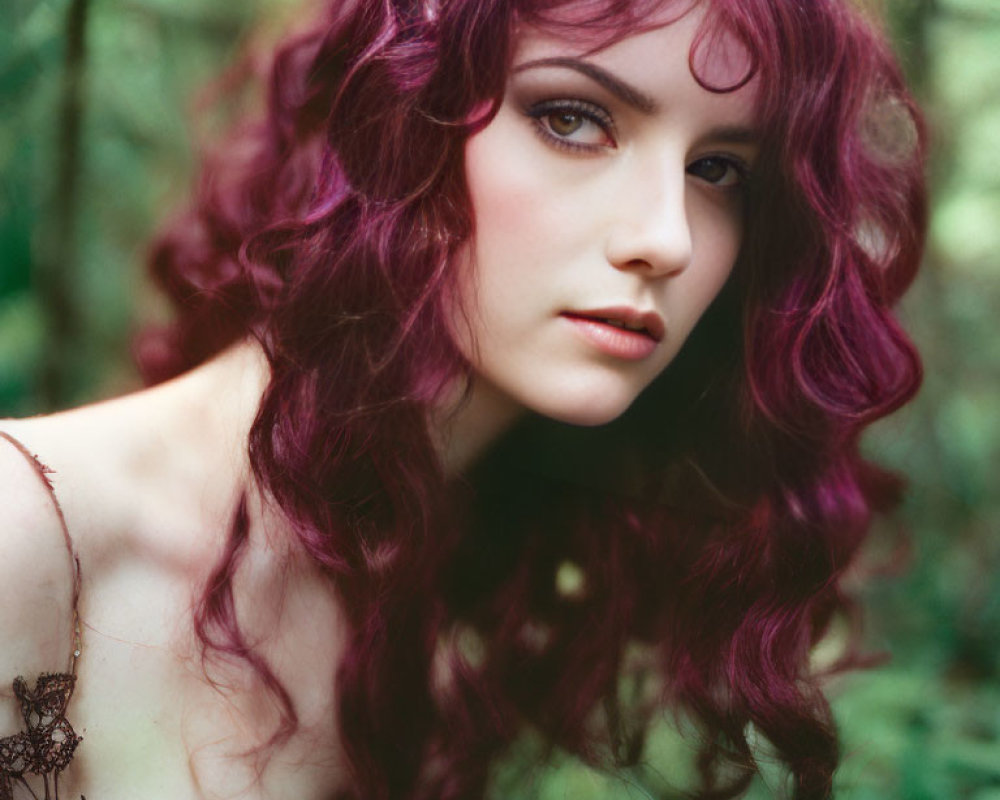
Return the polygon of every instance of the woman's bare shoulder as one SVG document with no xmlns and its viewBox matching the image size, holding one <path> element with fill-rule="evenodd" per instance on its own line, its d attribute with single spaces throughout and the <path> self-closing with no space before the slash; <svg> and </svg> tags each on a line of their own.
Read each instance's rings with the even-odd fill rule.
<svg viewBox="0 0 1000 800">
<path fill-rule="evenodd" d="M 64 669 L 71 640 L 75 571 L 72 550 L 56 499 L 48 483 L 46 469 L 19 440 L 0 436 L 0 643 L 0 687 L 19 674 L 29 675 Z M 14 426 L 0 422 L 0 432 Z"/>
<path fill-rule="evenodd" d="M 174 381 L 113 399 L 48 416 L 0 423 L 0 427 L 19 439 L 52 470 L 49 477 L 64 512 L 69 530 L 91 577 L 109 560 L 119 567 L 125 552 L 169 559 L 182 553 L 198 557 L 192 550 L 205 542 L 205 531 L 225 523 L 247 475 L 246 438 L 262 388 L 253 356 L 235 354 L 216 360 Z"/>
<path fill-rule="evenodd" d="M 71 538 L 78 547 L 90 547 L 96 531 L 113 531 L 121 526 L 127 506 L 120 498 L 127 497 L 129 487 L 119 466 L 122 454 L 127 447 L 127 422 L 119 416 L 120 427 L 116 430 L 110 421 L 116 413 L 114 409 L 103 409 L 99 406 L 88 406 L 61 413 L 24 419 L 0 421 L 0 430 L 13 437 L 45 470 L 45 481 L 51 489 L 50 504 L 59 503 Z M 17 472 L 16 464 L 6 463 L 7 472 Z M 7 485 L 7 475 L 0 471 L 0 482 Z M 7 493 L 15 490 L 0 485 L 0 491 Z M 25 453 L 18 453 L 23 461 Z"/>
</svg>

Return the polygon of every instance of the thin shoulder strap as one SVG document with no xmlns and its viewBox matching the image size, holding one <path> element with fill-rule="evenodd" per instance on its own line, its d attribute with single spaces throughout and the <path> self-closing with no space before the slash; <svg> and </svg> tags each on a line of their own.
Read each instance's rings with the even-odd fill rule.
<svg viewBox="0 0 1000 800">
<path fill-rule="evenodd" d="M 77 662 L 82 650 L 82 639 L 78 608 L 81 585 L 81 576 L 80 563 L 61 507 L 49 477 L 53 471 L 43 463 L 17 439 L 4 431 L 0 431 L 0 438 L 5 439 L 26 459 L 43 485 L 56 513 L 73 568 L 73 586 L 72 599 L 73 639 L 71 643 L 68 672 L 75 675 Z"/>
</svg>

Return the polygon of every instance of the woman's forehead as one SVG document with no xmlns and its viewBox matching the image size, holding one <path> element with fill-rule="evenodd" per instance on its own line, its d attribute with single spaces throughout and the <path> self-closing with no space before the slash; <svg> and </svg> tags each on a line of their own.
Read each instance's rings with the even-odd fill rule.
<svg viewBox="0 0 1000 800">
<path fill-rule="evenodd" d="M 527 62 L 552 60 L 567 57 L 621 67 L 628 74 L 642 77 L 643 82 L 654 81 L 666 69 L 688 72 L 702 88 L 722 100 L 738 89 L 743 104 L 755 107 L 758 93 L 754 58 L 742 38 L 712 17 L 708 3 L 669 2 L 656 5 L 657 13 L 634 29 L 624 25 L 599 32 L 587 28 L 579 29 L 561 23 L 519 27 L 515 40 L 514 65 L 515 72 Z"/>
<path fill-rule="evenodd" d="M 627 4 L 610 0 L 571 0 L 549 8 L 543 17 L 533 17 L 517 27 L 515 41 L 515 60 L 527 48 L 537 48 L 540 40 L 573 55 L 584 56 L 602 52 L 625 40 L 659 28 L 677 26 L 682 29 L 689 46 L 686 56 L 697 80 L 707 88 L 723 91 L 741 87 L 755 75 L 757 65 L 746 40 L 714 13 L 711 0 L 636 0 Z"/>
<path fill-rule="evenodd" d="M 644 26 L 656 27 L 681 17 L 696 8 L 711 5 L 711 0 L 557 0 L 553 2 L 537 4 L 535 8 L 522 10 L 520 16 L 536 20 L 545 19 L 557 25 L 580 30 L 605 31 L 618 27 L 634 29 Z"/>
</svg>

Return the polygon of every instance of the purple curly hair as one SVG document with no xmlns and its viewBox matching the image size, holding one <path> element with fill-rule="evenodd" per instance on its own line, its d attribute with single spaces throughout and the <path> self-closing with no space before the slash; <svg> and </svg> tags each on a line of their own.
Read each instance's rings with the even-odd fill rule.
<svg viewBox="0 0 1000 800">
<path fill-rule="evenodd" d="M 464 144 L 490 117 L 504 91 L 516 25 L 537 25 L 609 43 L 639 29 L 663 0 L 576 0 L 571 26 L 562 0 L 342 0 L 275 54 L 265 115 L 207 163 L 191 212 L 165 230 L 153 250 L 152 273 L 179 309 L 175 323 L 140 340 L 140 359 L 151 381 L 177 374 L 249 334 L 261 342 L 273 372 L 250 436 L 250 463 L 302 547 L 336 586 L 350 622 L 350 646 L 338 673 L 339 721 L 352 773 L 352 797 L 456 800 L 485 794 L 491 763 L 526 725 L 591 764 L 635 764 L 654 708 L 678 708 L 701 727 L 701 797 L 730 797 L 742 792 L 756 771 L 749 726 L 765 736 L 790 772 L 796 798 L 827 798 L 839 756 L 836 732 L 808 655 L 835 615 L 851 607 L 839 585 L 873 517 L 898 502 L 899 482 L 860 457 L 859 437 L 867 425 L 907 402 L 920 384 L 920 360 L 890 312 L 918 269 L 925 223 L 922 123 L 881 33 L 845 0 L 711 0 L 696 48 L 724 30 L 745 44 L 759 82 L 763 147 L 747 197 L 744 243 L 732 278 L 674 363 L 619 420 L 598 429 L 576 429 L 532 417 L 510 433 L 459 483 L 445 478 L 427 430 L 427 409 L 455 378 L 470 374 L 447 332 L 452 257 L 475 229 L 463 171 Z M 197 611 L 197 629 L 206 645 L 247 658 L 286 705 L 286 736 L 297 726 L 291 703 L 265 662 L 243 645 L 232 604 L 232 580 L 246 535 L 245 513 L 235 515 L 230 542 Z M 657 696 L 624 696 L 621 674 L 657 675 Z M 554 576 L 568 562 L 582 575 L 579 591 L 560 591 Z M 624 654 L 633 641 L 645 645 L 646 659 L 631 665 Z M 472 631 L 480 647 L 446 646 Z"/>
</svg>

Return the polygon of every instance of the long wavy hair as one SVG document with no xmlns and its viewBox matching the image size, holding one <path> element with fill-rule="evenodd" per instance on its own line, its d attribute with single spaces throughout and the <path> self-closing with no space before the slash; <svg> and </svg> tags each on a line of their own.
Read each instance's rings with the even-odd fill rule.
<svg viewBox="0 0 1000 800">
<path fill-rule="evenodd" d="M 852 608 L 840 582 L 876 514 L 898 502 L 900 482 L 861 457 L 858 440 L 867 425 L 908 401 L 920 383 L 920 360 L 890 311 L 918 269 L 925 223 L 921 120 L 878 27 L 845 0 L 712 0 L 690 58 L 692 70 L 721 32 L 742 41 L 760 85 L 758 117 L 765 138 L 746 202 L 745 238 L 732 278 L 668 370 L 614 424 L 586 430 L 529 417 L 458 481 L 445 476 L 428 432 L 427 415 L 446 388 L 472 374 L 448 334 L 453 257 L 476 229 L 462 170 L 465 140 L 489 121 L 503 95 L 517 26 L 543 26 L 599 48 L 643 28 L 663 0 L 335 0 L 316 22 L 277 49 L 262 118 L 243 124 L 206 164 L 191 210 L 167 228 L 153 247 L 152 274 L 177 306 L 176 321 L 141 338 L 140 360 L 152 382 L 182 372 L 243 337 L 256 337 L 270 362 L 271 377 L 250 435 L 249 453 L 256 478 L 283 514 L 291 537 L 335 585 L 349 621 L 349 647 L 337 674 L 338 718 L 355 798 L 453 800 L 484 795 L 495 758 L 525 729 L 597 766 L 628 765 L 642 758 L 643 737 L 657 708 L 675 708 L 700 729 L 700 797 L 731 797 L 743 791 L 757 770 L 753 737 L 763 736 L 790 773 L 794 798 L 827 798 L 839 756 L 836 732 L 809 655 L 836 615 Z M 196 630 L 209 649 L 245 658 L 284 704 L 286 722 L 273 741 L 292 735 L 297 723 L 290 699 L 264 659 L 245 643 L 233 608 L 233 578 L 248 534 L 243 506 L 235 513 L 227 547 L 196 610 Z"/>
</svg>

